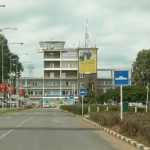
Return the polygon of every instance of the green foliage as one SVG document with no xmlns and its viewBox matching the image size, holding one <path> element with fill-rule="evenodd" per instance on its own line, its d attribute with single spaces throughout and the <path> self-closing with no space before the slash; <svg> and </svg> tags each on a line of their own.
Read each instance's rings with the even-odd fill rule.
<svg viewBox="0 0 150 150">
<path fill-rule="evenodd" d="M 107 101 L 111 99 L 117 102 L 119 102 L 120 96 L 120 91 L 118 87 L 114 89 L 108 89 L 106 93 L 102 93 L 99 95 L 97 95 L 97 99 L 96 97 L 98 103 L 102 103 L 101 104 L 105 102 L 109 102 Z"/>
<path fill-rule="evenodd" d="M 96 112 L 98 107 L 99 107 L 99 112 L 107 112 L 107 107 L 108 109 L 108 111 L 114 112 L 118 111 L 117 112 L 121 109 L 120 108 L 119 106 L 103 105 L 91 104 L 84 104 L 84 114 L 87 114 L 88 112 L 88 108 L 90 105 L 90 112 Z M 75 105 L 63 105 L 59 108 L 65 110 L 66 110 L 75 114 L 80 115 L 81 115 L 82 111 L 82 106 L 81 104 L 77 104 Z"/>
<path fill-rule="evenodd" d="M 150 83 L 150 49 L 146 50 L 143 49 L 143 50 L 138 53 L 135 61 L 132 66 L 132 77 L 133 79 L 135 84 L 138 85 L 147 85 L 145 84 Z"/>
<path fill-rule="evenodd" d="M 79 104 L 75 104 L 77 105 L 62 105 L 60 108 L 60 109 L 65 110 L 66 110 L 73 113 L 77 115 L 81 115 L 82 113 L 82 106 Z M 85 115 L 88 111 L 88 107 L 86 104 L 84 107 L 84 111 L 83 111 Z"/>
<path fill-rule="evenodd" d="M 31 105 L 28 105 L 24 106 L 24 109 L 31 109 L 35 106 Z"/>
<path fill-rule="evenodd" d="M 137 107 L 137 112 L 145 112 L 145 108 L 141 107 Z M 135 112 L 135 106 L 130 106 L 129 108 L 129 112 Z M 150 111 L 150 110 L 149 109 L 149 111 Z"/>
<path fill-rule="evenodd" d="M 123 101 L 126 102 L 126 101 L 129 102 L 142 102 L 146 101 L 146 87 L 144 86 L 125 86 L 127 87 L 123 87 Z M 101 94 L 97 96 L 97 101 L 98 103 L 109 102 L 107 101 L 111 99 L 114 100 L 115 102 L 119 102 L 120 100 L 120 89 L 118 88 L 114 88 L 116 89 L 110 89 L 106 91 L 108 92 L 104 93 L 101 93 Z"/>
<path fill-rule="evenodd" d="M 94 82 L 93 83 L 91 76 L 88 80 L 87 96 L 86 94 L 85 98 L 85 102 L 88 103 L 96 103 L 96 94 L 93 88 Z"/>
<path fill-rule="evenodd" d="M 130 101 L 134 102 L 132 101 L 136 102 L 141 101 L 145 101 L 146 99 L 146 88 L 143 86 L 131 86 L 127 87 L 124 87 L 123 91 L 124 93 L 123 92 L 124 97 L 123 95 L 124 101 L 129 101 L 130 103 Z"/>
<path fill-rule="evenodd" d="M 0 33 L 0 61 L 1 59 L 0 64 L 1 67 L 2 65 L 2 47 L 3 49 L 3 65 L 4 69 L 3 67 L 4 75 L 3 73 L 4 77 L 4 80 L 6 80 L 10 78 L 10 74 L 13 74 L 13 76 L 18 77 L 21 75 L 21 71 L 23 71 L 23 67 L 21 63 L 19 61 L 19 57 L 15 54 L 11 52 L 10 51 L 8 45 L 7 46 L 8 42 L 7 39 L 2 35 Z M 0 83 L 2 78 L 1 76 L 2 74 L 2 69 L 0 69 Z M 13 62 L 12 60 L 13 58 Z M 11 63 L 11 67 L 10 65 Z"/>
</svg>

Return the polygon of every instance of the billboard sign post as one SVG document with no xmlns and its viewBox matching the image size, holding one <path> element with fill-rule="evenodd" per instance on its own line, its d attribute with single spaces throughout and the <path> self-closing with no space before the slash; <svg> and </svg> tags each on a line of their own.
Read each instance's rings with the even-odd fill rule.
<svg viewBox="0 0 150 150">
<path fill-rule="evenodd" d="M 122 122 L 123 119 L 123 92 L 122 88 L 123 90 L 123 85 L 129 85 L 129 71 L 127 70 L 115 70 L 114 73 L 114 85 L 116 86 L 120 86 L 120 109 L 121 107 L 120 112 L 120 118 Z"/>
</svg>

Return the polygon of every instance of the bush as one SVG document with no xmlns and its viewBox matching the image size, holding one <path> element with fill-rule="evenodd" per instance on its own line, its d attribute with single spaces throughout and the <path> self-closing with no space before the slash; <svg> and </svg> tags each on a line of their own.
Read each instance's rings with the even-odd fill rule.
<svg viewBox="0 0 150 150">
<path fill-rule="evenodd" d="M 122 122 L 121 123 L 121 130 L 123 134 L 131 136 L 136 136 L 139 132 L 143 126 L 144 125 L 146 125 L 150 123 L 150 119 L 149 116 L 150 118 L 149 114 L 139 113 L 135 114 L 131 113 L 125 113 L 124 116 L 124 118 Z"/>
<path fill-rule="evenodd" d="M 98 123 L 103 126 L 112 127 L 118 124 L 119 124 L 120 121 L 119 114 L 118 112 L 110 112 L 112 113 L 108 112 L 95 112 L 90 114 L 90 119 Z"/>
<path fill-rule="evenodd" d="M 143 143 L 150 145 L 150 113 L 134 113 L 128 112 L 123 114 L 123 120 L 121 123 L 120 118 L 120 113 L 118 112 L 94 112 L 90 114 L 90 119 L 98 123 L 103 126 L 110 127 L 108 128 L 114 129 L 115 127 L 115 131 L 117 128 L 117 131 L 126 136 L 133 138 L 139 139 L 143 139 L 144 141 Z"/>
<path fill-rule="evenodd" d="M 139 107 L 137 107 L 137 112 L 145 112 L 145 108 Z M 130 106 L 129 108 L 129 112 L 135 112 L 135 106 Z"/>
<path fill-rule="evenodd" d="M 34 107 L 31 105 L 26 105 L 25 104 L 24 109 L 32 109 Z"/>
<path fill-rule="evenodd" d="M 139 134 L 142 138 L 143 136 L 144 142 L 145 140 L 147 144 L 148 143 L 150 146 L 150 124 L 148 125 L 146 125 L 142 126 L 139 132 Z"/>
<path fill-rule="evenodd" d="M 145 108 L 138 108 L 138 113 L 132 113 L 135 111 L 135 107 L 129 107 L 129 111 L 131 112 L 124 112 L 123 115 L 123 120 L 121 123 L 120 116 L 120 108 L 119 106 L 103 105 L 98 105 L 94 104 L 88 105 L 90 104 L 84 104 L 84 114 L 88 113 L 88 106 L 90 106 L 91 113 L 90 114 L 90 119 L 98 123 L 103 126 L 109 127 L 109 128 L 117 130 L 117 131 L 126 136 L 128 136 L 132 138 L 140 138 L 145 140 L 143 141 L 147 143 L 146 144 L 150 145 L 150 109 L 148 113 L 143 113 L 141 112 L 145 112 Z M 62 104 L 61 109 L 63 109 L 76 114 L 81 115 L 82 111 L 82 105 L 81 104 L 78 104 L 74 105 L 63 105 Z M 97 111 L 97 107 L 99 107 L 99 112 L 95 112 Z M 107 107 L 109 107 L 109 111 L 107 113 Z"/>
<path fill-rule="evenodd" d="M 77 115 L 81 115 L 82 113 L 82 106 L 79 104 L 75 104 L 77 105 L 63 105 L 59 108 L 65 110 L 66 110 L 73 113 Z M 88 111 L 88 106 L 86 105 L 84 105 L 83 111 L 85 115 Z"/>
</svg>

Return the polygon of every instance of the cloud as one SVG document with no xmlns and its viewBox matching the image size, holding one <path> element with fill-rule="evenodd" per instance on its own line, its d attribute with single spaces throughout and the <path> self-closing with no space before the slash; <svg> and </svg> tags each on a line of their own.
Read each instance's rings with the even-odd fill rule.
<svg viewBox="0 0 150 150">
<path fill-rule="evenodd" d="M 128 0 L 125 1 L 121 0 L 78 0 L 44 0 L 46 1 L 40 0 L 28 0 L 24 1 L 16 0 L 2 0 L 1 3 L 7 6 L 4 8 L 0 9 L 0 13 L 1 23 L 0 28 L 7 27 L 16 27 L 19 29 L 16 31 L 4 31 L 3 34 L 5 35 L 9 42 L 24 42 L 24 46 L 14 46 L 11 50 L 19 54 L 23 60 L 30 61 L 25 55 L 25 53 L 29 53 L 31 58 L 34 56 L 37 59 L 30 59 L 34 62 L 35 66 L 34 72 L 39 72 L 36 74 L 40 74 L 43 63 L 41 59 L 42 55 L 37 53 L 36 50 L 39 49 L 39 41 L 50 40 L 61 40 L 66 41 L 66 47 L 78 47 L 79 43 L 84 47 L 84 35 L 85 31 L 86 19 L 88 19 L 89 45 L 94 47 L 95 45 L 99 48 L 98 53 L 98 68 L 130 68 L 132 63 L 135 59 L 138 52 L 139 51 L 144 48 L 147 49 L 150 47 L 149 41 L 150 37 L 150 29 L 149 31 L 150 22 L 149 18 L 150 14 L 150 0 L 138 0 L 134 1 Z"/>
</svg>

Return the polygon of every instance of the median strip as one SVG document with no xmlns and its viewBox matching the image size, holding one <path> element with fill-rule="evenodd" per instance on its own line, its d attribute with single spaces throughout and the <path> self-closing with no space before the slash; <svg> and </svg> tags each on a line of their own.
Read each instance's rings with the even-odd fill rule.
<svg viewBox="0 0 150 150">
<path fill-rule="evenodd" d="M 128 138 L 129 137 L 126 137 L 116 132 L 102 126 L 101 126 L 98 124 L 86 118 L 84 118 L 82 119 L 92 124 L 97 128 L 107 132 L 113 136 L 115 136 L 117 138 L 122 140 L 123 141 L 124 141 L 133 146 L 140 150 L 150 150 L 150 147 L 147 147 L 140 143 L 138 143 L 138 142 Z"/>
</svg>

